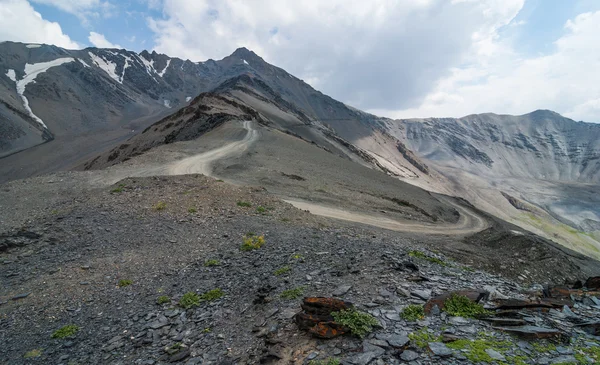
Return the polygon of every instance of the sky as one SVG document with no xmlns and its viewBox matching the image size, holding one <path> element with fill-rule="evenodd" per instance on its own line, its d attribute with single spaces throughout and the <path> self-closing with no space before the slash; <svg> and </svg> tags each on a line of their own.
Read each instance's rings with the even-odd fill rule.
<svg viewBox="0 0 600 365">
<path fill-rule="evenodd" d="M 46 43 L 72 49 L 89 47 L 124 48 L 140 52 L 145 49 L 194 61 L 223 58 L 239 47 L 249 48 L 269 62 L 286 70 L 327 94 L 350 105 L 381 116 L 396 118 L 423 117 L 459 117 L 474 113 L 523 114 L 539 109 L 550 109 L 576 120 L 600 123 L 600 1 L 594 0 L 288 0 L 0 0 L 0 40 Z"/>
</svg>

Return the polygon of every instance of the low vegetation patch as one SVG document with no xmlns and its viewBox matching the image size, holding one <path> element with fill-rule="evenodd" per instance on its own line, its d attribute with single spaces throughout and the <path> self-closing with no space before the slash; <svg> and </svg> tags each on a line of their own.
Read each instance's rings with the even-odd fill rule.
<svg viewBox="0 0 600 365">
<path fill-rule="evenodd" d="M 293 256 L 292 254 L 292 259 L 299 260 L 303 259 L 303 256 L 300 254 L 294 254 Z"/>
<path fill-rule="evenodd" d="M 120 287 L 124 287 L 129 286 L 133 284 L 133 281 L 128 279 L 121 279 L 120 281 L 119 279 L 118 286 Z"/>
<path fill-rule="evenodd" d="M 304 287 L 298 287 L 296 288 L 283 291 L 280 295 L 281 298 L 286 299 L 295 299 L 303 295 L 304 289 Z"/>
<path fill-rule="evenodd" d="M 461 339 L 447 344 L 448 347 L 455 350 L 465 350 L 463 353 L 469 360 L 475 363 L 483 362 L 486 363 L 490 363 L 494 361 L 487 353 L 485 350 L 492 349 L 500 353 L 503 353 L 510 349 L 512 345 L 510 341 L 499 341 L 492 338 L 480 338 L 475 340 L 465 339 Z"/>
<path fill-rule="evenodd" d="M 380 325 L 379 321 L 374 317 L 367 313 L 359 311 L 354 308 L 343 310 L 337 312 L 332 312 L 331 314 L 334 318 L 336 322 L 350 329 L 351 333 L 361 338 L 365 337 L 368 333 L 372 332 L 374 327 Z"/>
<path fill-rule="evenodd" d="M 163 295 L 164 296 L 159 296 L 157 299 L 157 304 L 161 305 L 164 304 L 170 303 L 171 301 L 170 297 Z"/>
<path fill-rule="evenodd" d="M 265 241 L 264 236 L 246 235 L 247 236 L 243 239 L 243 243 L 240 250 L 244 251 L 250 251 L 261 248 L 265 243 Z"/>
<path fill-rule="evenodd" d="M 258 206 L 256 209 L 256 212 L 260 214 L 263 214 L 267 212 L 267 208 L 266 208 L 262 206 Z"/>
<path fill-rule="evenodd" d="M 409 252 L 409 256 L 414 257 L 421 259 L 443 266 L 447 266 L 449 265 L 442 260 L 434 257 L 432 257 L 428 256 L 424 253 L 420 251 L 414 250 Z"/>
<path fill-rule="evenodd" d="M 117 187 L 111 190 L 111 193 L 115 193 L 117 194 L 123 192 L 126 185 L 124 184 L 119 184 Z"/>
<path fill-rule="evenodd" d="M 579 364 L 600 364 L 600 343 L 596 343 L 596 346 L 579 346 L 575 348 L 575 358 L 578 360 Z M 590 363 L 589 359 L 593 360 Z"/>
<path fill-rule="evenodd" d="M 472 301 L 468 298 L 464 296 L 454 294 L 444 302 L 444 308 L 443 310 L 452 316 L 456 316 L 468 318 L 475 318 L 483 315 L 487 315 L 492 313 L 492 312 L 485 310 L 482 305 L 479 304 Z"/>
<path fill-rule="evenodd" d="M 408 335 L 408 336 L 411 341 L 411 343 L 420 348 L 426 348 L 430 342 L 440 342 L 443 336 L 435 335 L 429 332 L 427 327 L 423 327 L 421 330 L 412 333 Z"/>
<path fill-rule="evenodd" d="M 204 266 L 207 267 L 219 266 L 220 265 L 220 261 L 215 259 L 210 259 L 205 261 Z"/>
<path fill-rule="evenodd" d="M 55 331 L 51 336 L 51 338 L 59 339 L 63 339 L 74 335 L 78 332 L 80 328 L 76 325 L 67 325 Z"/>
<path fill-rule="evenodd" d="M 408 321 L 416 321 L 424 318 L 425 314 L 424 313 L 424 307 L 421 305 L 408 305 L 403 311 L 401 314 L 402 318 Z"/>
<path fill-rule="evenodd" d="M 308 365 L 340 365 L 341 363 L 339 359 L 335 358 L 328 358 L 330 359 L 322 360 L 313 360 L 309 361 Z"/>
<path fill-rule="evenodd" d="M 250 207 L 253 205 L 249 202 L 243 201 L 238 201 L 237 204 L 237 206 L 242 207 Z"/>
<path fill-rule="evenodd" d="M 292 270 L 291 269 L 289 266 L 285 266 L 276 270 L 274 273 L 276 276 L 280 276 L 288 273 Z"/>
<path fill-rule="evenodd" d="M 34 349 L 29 351 L 24 354 L 24 358 L 36 358 L 41 356 L 42 352 L 42 350 L 40 349 Z"/>
<path fill-rule="evenodd" d="M 165 209 L 166 209 L 167 206 L 165 202 L 161 201 L 160 201 L 154 205 L 153 208 L 153 209 L 157 211 L 161 211 Z"/>
<path fill-rule="evenodd" d="M 184 294 L 180 300 L 178 305 L 182 307 L 182 308 L 187 309 L 197 306 L 200 304 L 200 297 L 197 293 L 193 292 L 189 292 L 185 294 Z"/>
<path fill-rule="evenodd" d="M 200 296 L 200 299 L 204 301 L 213 301 L 219 299 L 225 295 L 225 294 L 220 288 L 216 288 L 205 293 Z"/>
<path fill-rule="evenodd" d="M 189 208 L 188 209 L 188 213 L 192 214 L 197 213 L 197 209 L 192 207 L 191 207 Z"/>
</svg>

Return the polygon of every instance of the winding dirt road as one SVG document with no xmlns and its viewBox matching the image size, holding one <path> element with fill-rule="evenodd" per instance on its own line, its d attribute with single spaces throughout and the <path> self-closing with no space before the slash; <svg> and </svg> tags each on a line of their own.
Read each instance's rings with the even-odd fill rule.
<svg viewBox="0 0 600 365">
<path fill-rule="evenodd" d="M 457 235 L 464 235 L 481 231 L 489 226 L 488 222 L 473 211 L 456 203 L 450 199 L 440 198 L 460 211 L 460 218 L 456 224 L 436 224 L 394 220 L 389 218 L 344 210 L 315 203 L 299 200 L 287 199 L 283 196 L 284 200 L 299 209 L 306 210 L 315 215 L 374 226 L 395 231 L 434 234 Z M 258 139 L 259 134 L 250 121 L 243 121 L 243 127 L 248 131 L 242 140 L 229 143 L 217 148 L 161 166 L 140 167 L 132 170 L 114 172 L 109 178 L 104 179 L 103 183 L 113 184 L 127 177 L 134 177 L 168 175 L 203 174 L 207 176 L 213 176 L 212 166 L 215 161 L 240 155 Z"/>
</svg>

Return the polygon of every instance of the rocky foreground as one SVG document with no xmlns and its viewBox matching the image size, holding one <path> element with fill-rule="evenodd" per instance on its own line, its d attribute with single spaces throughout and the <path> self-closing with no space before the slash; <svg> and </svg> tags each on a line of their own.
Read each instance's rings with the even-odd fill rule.
<svg viewBox="0 0 600 365">
<path fill-rule="evenodd" d="M 486 258 L 453 260 L 427 247 L 428 237 L 405 235 L 323 219 L 295 209 L 258 188 L 232 186 L 203 176 L 128 179 L 112 187 L 85 193 L 74 185 L 69 192 L 49 191 L 43 200 L 31 198 L 29 213 L 24 204 L 3 216 L 0 243 L 0 364 L 253 364 L 257 363 L 310 364 L 588 364 L 600 363 L 600 285 L 598 278 L 562 286 L 524 278 L 556 277 L 556 272 L 515 272 L 510 278 L 479 270 L 487 264 L 466 265 Z M 4 186 L 3 199 L 23 194 L 27 181 Z M 353 318 L 341 320 L 339 309 L 353 310 Z"/>
</svg>

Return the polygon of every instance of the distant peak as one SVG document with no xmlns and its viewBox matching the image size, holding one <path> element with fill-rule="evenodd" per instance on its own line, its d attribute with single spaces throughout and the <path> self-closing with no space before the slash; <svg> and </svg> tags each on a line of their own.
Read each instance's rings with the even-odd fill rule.
<svg viewBox="0 0 600 365">
<path fill-rule="evenodd" d="M 252 51 L 244 47 L 242 47 L 237 49 L 232 53 L 231 57 L 235 57 L 243 59 L 261 59 L 259 56 Z"/>
</svg>

